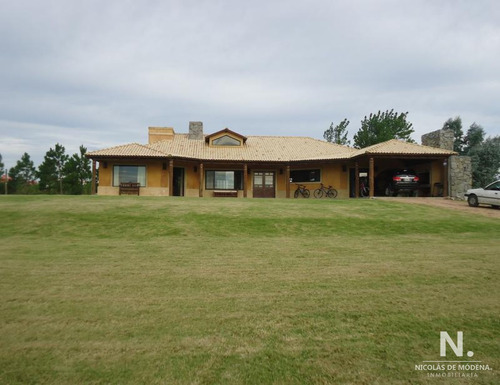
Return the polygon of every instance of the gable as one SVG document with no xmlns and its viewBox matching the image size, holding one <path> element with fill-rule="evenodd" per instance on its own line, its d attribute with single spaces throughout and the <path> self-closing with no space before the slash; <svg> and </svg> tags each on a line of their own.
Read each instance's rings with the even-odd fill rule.
<svg viewBox="0 0 500 385">
<path fill-rule="evenodd" d="M 206 136 L 205 139 L 206 143 L 211 147 L 241 147 L 245 144 L 247 139 L 246 137 L 227 128 L 222 130 Z"/>
</svg>

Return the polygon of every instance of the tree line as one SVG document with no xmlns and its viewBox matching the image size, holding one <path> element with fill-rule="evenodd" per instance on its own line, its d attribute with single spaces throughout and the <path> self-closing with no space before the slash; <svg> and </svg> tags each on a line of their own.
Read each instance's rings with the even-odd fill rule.
<svg viewBox="0 0 500 385">
<path fill-rule="evenodd" d="M 49 149 L 46 153 L 42 163 L 36 168 L 28 153 L 24 153 L 14 166 L 8 170 L 8 178 L 5 177 L 6 170 L 0 153 L 0 175 L 2 175 L 2 182 L 0 186 L 0 194 L 6 194 L 6 186 L 8 194 L 34 194 L 38 193 L 55 194 L 70 194 L 75 195 L 86 194 L 90 194 L 91 190 L 91 177 L 92 177 L 90 160 L 85 156 L 87 149 L 82 144 L 79 148 L 79 152 L 69 156 L 65 151 L 65 147 L 58 143 L 54 147 Z"/>
<path fill-rule="evenodd" d="M 460 155 L 471 156 L 473 187 L 482 187 L 500 177 L 500 136 L 487 137 L 482 126 L 474 122 L 464 134 L 461 117 L 449 118 L 443 125 L 443 129 L 453 130 L 454 136 L 454 150 Z M 408 112 L 402 113 L 387 110 L 383 112 L 373 113 L 361 120 L 361 126 L 352 139 L 354 148 L 363 148 L 392 139 L 398 139 L 409 142 L 414 142 L 410 135 L 415 132 L 411 123 L 407 121 Z M 350 122 L 345 119 L 336 125 L 332 122 L 329 128 L 324 133 L 325 140 L 342 145 L 350 145 L 347 128 Z"/>
</svg>

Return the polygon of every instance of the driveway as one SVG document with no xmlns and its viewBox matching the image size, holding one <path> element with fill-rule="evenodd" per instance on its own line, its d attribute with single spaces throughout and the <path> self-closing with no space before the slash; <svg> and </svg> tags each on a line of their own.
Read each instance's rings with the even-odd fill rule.
<svg viewBox="0 0 500 385">
<path fill-rule="evenodd" d="M 469 207 L 466 201 L 454 200 L 442 198 L 428 197 L 376 197 L 376 199 L 401 202 L 401 203 L 420 204 L 456 210 L 468 213 L 472 215 L 481 215 L 496 218 L 500 218 L 500 210 L 491 208 L 491 206 Z"/>
</svg>

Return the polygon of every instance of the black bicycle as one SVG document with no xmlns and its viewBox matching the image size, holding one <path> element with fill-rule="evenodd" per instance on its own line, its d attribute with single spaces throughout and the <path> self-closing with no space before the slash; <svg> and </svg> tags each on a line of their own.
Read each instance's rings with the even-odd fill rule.
<svg viewBox="0 0 500 385">
<path fill-rule="evenodd" d="M 321 198 L 325 196 L 329 198 L 335 198 L 338 194 L 337 190 L 330 186 L 327 189 L 321 182 L 321 187 L 315 190 L 314 193 L 314 197 L 317 198 Z"/>
<path fill-rule="evenodd" d="M 368 197 L 369 195 L 369 187 L 362 181 L 360 184 L 360 193 L 361 197 Z"/>
<path fill-rule="evenodd" d="M 310 194 L 310 192 L 306 187 L 305 185 L 297 184 L 297 189 L 296 189 L 294 194 L 294 198 L 298 198 L 300 194 L 301 195 L 305 198 L 309 198 Z"/>
</svg>

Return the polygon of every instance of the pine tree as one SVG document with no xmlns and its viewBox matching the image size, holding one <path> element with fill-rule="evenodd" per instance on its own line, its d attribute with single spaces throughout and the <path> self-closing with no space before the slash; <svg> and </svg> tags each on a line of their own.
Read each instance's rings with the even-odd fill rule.
<svg viewBox="0 0 500 385">
<path fill-rule="evenodd" d="M 91 171 L 90 160 L 85 155 L 87 150 L 82 144 L 79 149 L 80 153 L 75 153 L 66 163 L 64 169 L 64 176 L 65 174 L 64 183 L 66 192 L 70 194 L 83 194 L 85 190 L 85 186 L 90 182 L 92 174 Z"/>
<path fill-rule="evenodd" d="M 42 163 L 39 167 L 37 175 L 40 180 L 39 186 L 41 191 L 45 191 L 49 193 L 56 193 L 63 194 L 63 188 L 64 168 L 69 156 L 65 154 L 65 148 L 57 142 L 54 149 L 50 148 L 47 152 Z"/>
<path fill-rule="evenodd" d="M 30 188 L 36 181 L 36 170 L 33 162 L 30 157 L 29 153 L 24 153 L 21 158 L 16 164 L 9 172 L 9 177 L 13 179 L 9 184 L 9 190 L 15 193 L 26 194 L 30 192 L 31 188 Z"/>
<path fill-rule="evenodd" d="M 354 138 L 354 147 L 358 148 L 362 148 L 393 139 L 398 139 L 413 143 L 415 141 L 411 137 L 411 135 L 414 131 L 411 123 L 407 121 L 408 112 L 399 114 L 393 110 L 382 112 L 380 111 L 376 114 L 371 113 L 368 118 L 366 115 L 361 123 L 361 127 L 355 135 Z"/>
<path fill-rule="evenodd" d="M 325 131 L 323 136 L 326 141 L 336 143 L 342 145 L 349 145 L 350 141 L 347 138 L 348 133 L 347 128 L 350 122 L 346 118 L 338 124 L 338 125 L 334 127 L 332 122 L 329 129 Z"/>
</svg>

